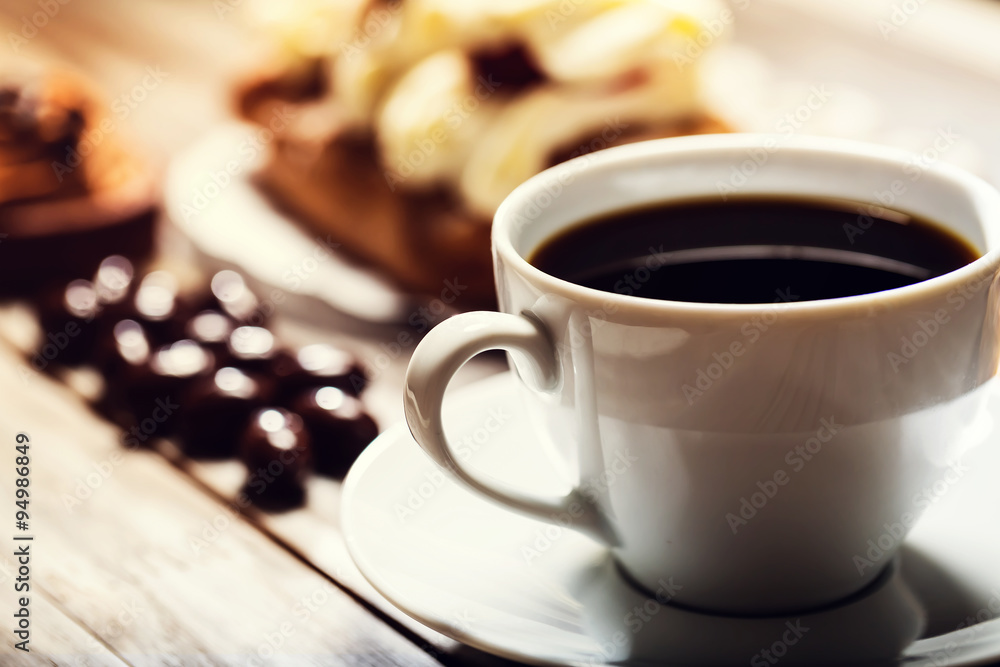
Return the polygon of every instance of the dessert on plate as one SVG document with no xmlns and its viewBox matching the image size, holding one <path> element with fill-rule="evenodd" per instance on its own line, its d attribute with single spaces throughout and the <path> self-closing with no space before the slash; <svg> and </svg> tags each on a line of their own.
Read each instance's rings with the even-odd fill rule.
<svg viewBox="0 0 1000 667">
<path fill-rule="evenodd" d="M 707 110 L 700 97 L 699 54 L 716 41 L 726 6 L 711 0 L 304 0 L 281 5 L 261 5 L 257 14 L 276 45 L 267 65 L 239 90 L 238 101 L 243 116 L 274 131 L 270 161 L 257 175 L 259 185 L 281 206 L 306 225 L 333 238 L 354 255 L 382 269 L 405 289 L 434 296 L 456 280 L 463 288 L 458 307 L 470 308 L 494 299 L 489 247 L 490 221 L 497 206 L 519 183 L 553 164 L 609 146 L 637 140 L 727 130 Z"/>
<path fill-rule="evenodd" d="M 102 106 L 99 96 L 87 81 L 74 74 L 49 67 L 19 65 L 0 69 L 0 232 L 4 258 L 0 262 L 0 292 L 5 294 L 26 293 L 80 274 L 90 274 L 104 256 L 118 252 L 137 259 L 150 254 L 157 207 L 150 176 L 136 159 L 121 147 L 115 134 L 119 121 Z"/>
</svg>

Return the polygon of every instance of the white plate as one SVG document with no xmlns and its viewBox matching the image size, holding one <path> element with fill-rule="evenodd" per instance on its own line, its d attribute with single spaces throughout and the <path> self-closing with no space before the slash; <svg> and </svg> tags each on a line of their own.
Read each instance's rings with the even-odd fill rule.
<svg viewBox="0 0 1000 667">
<path fill-rule="evenodd" d="M 539 664 L 735 664 L 770 665 L 769 657 L 787 664 L 843 664 L 868 660 L 875 664 L 895 664 L 898 658 L 914 665 L 972 665 L 1000 659 L 1000 611 L 1000 456 L 997 430 L 1000 396 L 993 396 L 990 445 L 978 447 L 962 462 L 970 469 L 960 481 L 939 494 L 909 538 L 901 556 L 876 587 L 851 602 L 821 612 L 786 618 L 736 618 L 694 613 L 658 601 L 626 585 L 601 546 L 571 531 L 522 517 L 491 504 L 445 478 L 400 424 L 386 432 L 365 451 L 346 479 L 343 498 L 343 526 L 351 553 L 365 577 L 394 605 L 431 628 L 474 647 L 510 659 Z M 512 375 L 505 373 L 466 388 L 445 407 L 450 438 L 471 452 L 472 462 L 491 475 L 553 490 L 559 475 L 540 452 L 531 435 Z"/>
<path fill-rule="evenodd" d="M 415 302 L 374 271 L 360 267 L 339 253 L 335 241 L 317 233 L 310 233 L 274 206 L 252 181 L 253 176 L 268 160 L 268 150 L 258 127 L 248 124 L 232 123 L 218 127 L 172 161 L 165 180 L 165 206 L 170 219 L 192 243 L 203 261 L 214 268 L 240 268 L 266 294 L 276 288 L 287 296 L 290 303 L 281 308 L 314 319 L 332 320 L 339 313 L 370 322 L 400 322 L 414 310 Z"/>
</svg>

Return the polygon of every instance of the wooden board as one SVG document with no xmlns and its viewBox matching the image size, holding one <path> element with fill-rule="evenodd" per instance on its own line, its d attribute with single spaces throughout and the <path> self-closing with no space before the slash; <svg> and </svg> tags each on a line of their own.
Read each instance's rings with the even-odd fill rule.
<svg viewBox="0 0 1000 667">
<path fill-rule="evenodd" d="M 87 665 L 91 667 L 121 667 L 127 664 L 114 654 L 97 637 L 58 608 L 43 591 L 36 591 L 30 596 L 29 611 L 33 630 L 28 653 L 14 648 L 12 643 L 19 640 L 4 641 L 0 648 L 0 663 L 7 667 L 29 667 L 41 664 L 47 659 L 57 664 Z M 0 618 L 11 619 L 18 610 L 17 596 L 5 589 L 0 596 Z M 10 584 L 12 572 L 16 572 L 16 568 L 6 556 L 0 563 L 2 570 L 0 586 L 7 588 Z M 9 636 L 11 630 L 5 626 L 3 634 Z"/>
<path fill-rule="evenodd" d="M 14 498 L 13 436 L 22 430 L 30 435 L 32 563 L 33 600 L 49 599 L 63 616 L 33 629 L 42 651 L 73 651 L 74 656 L 88 649 L 87 633 L 99 640 L 95 655 L 106 661 L 112 657 L 99 651 L 101 643 L 130 665 L 244 665 L 275 654 L 274 664 L 350 664 L 359 663 L 434 665 L 435 661 L 323 575 L 294 556 L 214 498 L 156 453 L 123 450 L 117 430 L 92 415 L 76 395 L 41 375 L 22 375 L 23 366 L 7 345 L 0 345 L 0 386 L 5 388 L 0 414 L 0 543 L 12 544 Z M 6 606 L 12 603 L 13 590 L 0 592 Z"/>
</svg>

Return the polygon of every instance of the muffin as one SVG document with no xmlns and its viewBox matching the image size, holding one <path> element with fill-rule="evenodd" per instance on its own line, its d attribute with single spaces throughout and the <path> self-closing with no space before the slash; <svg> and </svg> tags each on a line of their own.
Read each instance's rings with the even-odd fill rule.
<svg viewBox="0 0 1000 667">
<path fill-rule="evenodd" d="M 379 267 L 407 290 L 435 296 L 454 283 L 461 285 L 460 307 L 481 306 L 495 299 L 489 250 L 490 222 L 497 206 L 518 184 L 547 167 L 594 150 L 637 140 L 727 130 L 700 101 L 699 62 L 688 54 L 719 37 L 705 27 L 724 12 L 717 2 L 668 0 L 519 0 L 499 3 L 482 0 L 326 1 L 293 2 L 264 22 L 280 46 L 270 65 L 239 90 L 240 113 L 274 133 L 269 164 L 257 174 L 258 184 L 282 207 L 308 226 L 339 241 L 352 254 Z"/>
<path fill-rule="evenodd" d="M 0 290 L 6 295 L 28 293 L 74 276 L 91 274 L 103 257 L 117 252 L 139 260 L 149 254 L 152 247 L 156 208 L 151 179 L 139 163 L 116 143 L 117 120 L 100 105 L 100 97 L 86 81 L 73 74 L 43 67 L 29 68 L 21 67 L 14 71 L 0 71 L 0 245 L 4 258 L 0 265 Z"/>
</svg>

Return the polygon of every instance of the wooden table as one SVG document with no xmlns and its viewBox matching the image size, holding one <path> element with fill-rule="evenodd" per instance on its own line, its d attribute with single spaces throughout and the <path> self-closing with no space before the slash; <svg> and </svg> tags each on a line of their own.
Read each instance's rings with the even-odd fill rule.
<svg viewBox="0 0 1000 667">
<path fill-rule="evenodd" d="M 0 499 L 7 530 L 0 533 L 0 665 L 169 665 L 498 664 L 503 662 L 465 647 L 419 625 L 393 608 L 367 584 L 348 557 L 339 524 L 340 481 L 313 479 L 307 507 L 283 514 L 265 514 L 232 506 L 244 474 L 239 463 L 193 464 L 164 452 L 130 451 L 122 446 L 122 433 L 93 413 L 78 393 L 51 377 L 33 372 L 16 346 L 31 327 L 8 307 L 0 319 L 6 338 L 0 341 Z M 111 99 L 129 91 L 152 66 L 168 74 L 128 116 L 125 130 L 145 150 L 155 168 L 162 171 L 171 156 L 230 115 L 231 81 L 246 71 L 256 49 L 235 11 L 220 17 L 210 2 L 97 0 L 66 3 L 23 47 L 22 53 L 69 63 L 96 77 Z M 18 596 L 13 590 L 19 566 L 13 554 L 16 434 L 30 435 L 31 481 L 30 654 L 15 650 L 12 632 Z M 382 342 L 396 339 L 400 326 L 356 326 L 350 334 L 324 332 L 286 323 L 278 325 L 289 342 L 333 340 L 346 344 L 366 360 L 377 357 Z M 365 399 L 382 426 L 401 418 L 400 388 L 409 350 L 405 350 L 376 378 Z M 0 59 L 12 58 L 7 35 L 40 9 L 35 1 L 3 4 L 0 19 L 5 42 Z M 503 368 L 495 360 L 465 374 L 467 381 Z M 165 252 L 184 255 L 168 230 Z"/>
<path fill-rule="evenodd" d="M 170 452 L 126 451 L 116 428 L 94 415 L 80 395 L 65 384 L 32 371 L 17 348 L 29 328 L 9 307 L 0 318 L 0 599 L 0 665 L 110 665 L 497 664 L 505 662 L 465 647 L 417 624 L 393 608 L 366 583 L 348 557 L 339 524 L 340 482 L 313 479 L 307 507 L 280 515 L 234 509 L 230 503 L 243 479 L 240 465 L 192 463 Z M 229 114 L 229 82 L 246 67 L 255 46 L 240 22 L 240 12 L 216 13 L 217 5 L 240 5 L 240 0 L 213 3 L 190 0 L 73 0 L 63 5 L 24 47 L 24 51 L 69 61 L 97 77 L 113 98 L 141 80 L 147 66 L 160 67 L 169 75 L 129 117 L 127 125 L 161 170 L 171 155 Z M 15 437 L 19 432 L 29 434 L 31 465 L 30 574 L 31 654 L 15 650 L 11 633 L 17 602 L 13 589 L 19 568 L 14 556 Z M 788 35 L 774 16 L 792 20 L 803 10 L 787 0 L 761 0 L 771 15 L 748 10 L 737 17 L 771 57 L 778 58 L 823 38 L 804 29 Z M 350 346 L 365 359 L 373 360 L 400 331 L 399 325 L 359 327 L 337 333 L 284 324 L 285 334 L 294 341 L 332 339 Z M 383 427 L 400 418 L 400 386 L 409 350 L 403 350 L 376 379 L 365 399 Z M 911 32 L 893 36 L 895 52 L 930 59 L 920 38 L 934 18 L 926 14 L 914 18 Z M 36 0 L 16 0 L 0 8 L 0 35 L 8 35 L 39 9 Z M 821 33 L 841 31 L 831 42 L 855 59 L 859 50 L 841 25 L 844 12 L 827 9 Z M 967 49 L 948 50 L 973 83 L 987 80 L 993 62 L 977 60 Z M 504 368 L 496 359 L 476 364 L 459 379 L 466 382 Z M 788 66 L 800 82 L 809 57 Z M 1000 150 L 1000 132 L 978 140 Z M 960 96 L 964 94 L 949 74 L 937 72 Z M 872 30 L 880 15 L 867 3 Z M 837 79 L 837 66 L 829 64 L 823 75 Z M 813 72 L 827 61 L 813 57 Z"/>
</svg>

